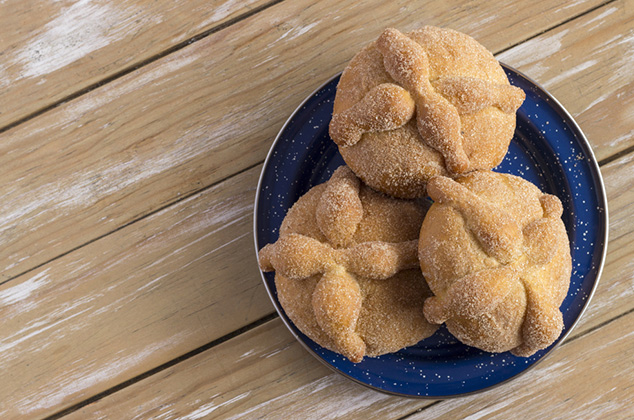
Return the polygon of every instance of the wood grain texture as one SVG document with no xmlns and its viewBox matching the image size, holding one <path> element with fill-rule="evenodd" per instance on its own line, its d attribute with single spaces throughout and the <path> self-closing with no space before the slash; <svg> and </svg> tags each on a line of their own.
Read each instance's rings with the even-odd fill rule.
<svg viewBox="0 0 634 420">
<path fill-rule="evenodd" d="M 270 419 L 293 418 L 316 420 L 328 418 L 363 419 L 397 419 L 419 410 L 407 419 L 509 419 L 509 409 L 521 419 L 582 419 L 597 418 L 626 419 L 634 402 L 634 363 L 634 333 L 630 328 L 634 315 L 630 313 L 600 329 L 565 343 L 537 366 L 509 383 L 474 396 L 436 402 L 393 397 L 364 388 L 334 373 L 310 356 L 294 339 L 279 320 L 275 320 L 153 376 L 68 415 L 67 419 L 134 417 L 140 419 L 184 418 L 191 419 L 208 418 L 234 420 L 246 418 Z"/>
<path fill-rule="evenodd" d="M 597 291 L 597 298 L 593 299 L 577 328 L 583 329 L 596 327 L 605 322 L 631 309 L 634 298 L 634 216 L 633 210 L 634 200 L 634 153 L 631 153 L 604 166 L 601 170 L 605 181 L 609 207 L 609 241 L 605 267 Z"/>
<path fill-rule="evenodd" d="M 256 168 L 90 244 L 10 283 L 0 286 L 0 367 L 3 379 L 0 383 L 0 419 L 33 418 L 51 414 L 212 341 L 270 313 L 273 309 L 259 276 L 252 243 L 252 216 L 254 193 L 259 168 Z"/>
<path fill-rule="evenodd" d="M 214 0 L 208 1 L 192 0 L 175 2 L 162 0 L 149 2 L 140 0 L 98 1 L 84 0 L 41 1 L 31 0 L 8 0 L 0 2 L 0 26 L 2 33 L 0 40 L 0 128 L 9 124 L 126 69 L 134 66 L 202 32 L 265 4 L 267 0 Z"/>
<path fill-rule="evenodd" d="M 90 418 L 101 419 L 136 416 L 140 419 L 163 419 L 176 418 L 193 420 L 206 418 L 223 419 L 292 419 L 315 420 L 338 418 L 353 419 L 391 419 L 412 412 L 425 403 L 386 395 L 354 383 L 335 373 L 307 353 L 284 326 L 279 318 L 179 364 L 178 368 L 170 368 L 100 401 L 87 406 L 64 418 L 69 420 Z"/>
<path fill-rule="evenodd" d="M 292 110 L 318 85 L 341 69 L 357 50 L 390 24 L 405 30 L 427 23 L 454 27 L 473 34 L 493 51 L 517 43 L 597 3 L 579 2 L 566 8 L 558 1 L 525 3 L 518 1 L 505 8 L 490 2 L 474 4 L 458 1 L 357 3 L 328 0 L 315 5 L 309 0 L 280 3 L 21 125 L 0 135 L 0 196 L 0 258 L 0 283 L 114 230 L 181 197 L 262 161 L 275 135 Z M 579 100 L 589 105 L 596 97 L 580 94 Z M 369 21 L 365 11 L 370 10 L 382 19 Z M 486 21 L 487 25 L 475 25 L 473 18 Z M 601 101 L 597 106 L 614 106 Z"/>
<path fill-rule="evenodd" d="M 634 145 L 634 72 L 627 70 L 634 66 L 634 3 L 626 0 L 620 0 L 611 3 L 591 13 L 560 26 L 499 55 L 500 60 L 518 68 L 543 86 L 560 101 L 575 118 L 592 144 L 597 159 L 602 160 Z"/>
<path fill-rule="evenodd" d="M 86 407 L 69 418 L 117 418 L 123 413 L 133 413 L 141 418 L 172 418 L 178 416 L 201 418 L 212 412 L 214 418 L 240 418 L 255 413 L 264 418 L 291 418 L 298 413 L 309 413 L 307 418 L 325 418 L 340 416 L 347 418 L 397 418 L 432 403 L 387 396 L 365 389 L 334 374 L 306 352 L 285 329 L 281 321 L 277 320 L 233 339 Z M 634 309 L 634 277 L 632 267 L 634 248 L 625 244 L 634 243 L 634 217 L 629 209 L 634 201 L 634 192 L 629 187 L 634 180 L 634 153 L 609 164 L 604 172 L 610 203 L 614 203 L 612 214 L 611 236 L 621 251 L 611 253 L 595 295 L 582 319 L 567 341 L 577 342 L 576 338 L 601 325 Z M 578 350 L 567 352 L 565 344 L 546 360 L 562 352 L 567 365 L 576 363 Z M 239 260 L 249 259 L 250 250 L 240 250 Z M 568 368 L 562 370 L 561 381 L 565 381 L 569 372 Z M 547 371 L 556 373 L 558 364 L 551 364 Z M 513 393 L 522 393 L 523 387 L 512 386 Z M 542 378 L 544 372 L 523 378 Z M 631 327 L 620 329 L 623 334 L 631 332 Z M 531 392 L 539 392 L 537 388 L 530 387 Z M 151 396 L 160 395 L 160 400 Z"/>
</svg>

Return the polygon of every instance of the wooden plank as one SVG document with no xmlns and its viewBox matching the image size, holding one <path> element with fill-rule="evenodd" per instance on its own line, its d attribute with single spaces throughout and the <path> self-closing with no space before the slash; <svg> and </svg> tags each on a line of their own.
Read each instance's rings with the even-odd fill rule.
<svg viewBox="0 0 634 420">
<path fill-rule="evenodd" d="M 576 2 L 568 8 L 563 1 L 515 2 L 503 7 L 491 2 L 472 4 L 457 0 L 414 3 L 408 1 L 363 3 L 329 0 L 318 3 L 303 0 L 280 3 L 21 125 L 0 135 L 0 196 L 0 260 L 2 264 L 0 283 L 126 224 L 189 193 L 262 161 L 277 131 L 298 103 L 313 89 L 342 68 L 357 50 L 390 24 L 405 30 L 427 23 L 454 27 L 472 34 L 494 51 L 522 40 L 595 5 L 598 1 Z M 383 18 L 370 21 L 364 11 L 369 10 Z M 597 98 L 582 95 L 579 100 L 589 103 Z M 601 101 L 597 106 L 615 106 Z"/>
<path fill-rule="evenodd" d="M 634 145 L 634 73 L 628 70 L 634 66 L 634 2 L 622 0 L 613 2 L 589 14 L 549 31 L 499 55 L 500 60 L 518 68 L 542 85 L 562 103 L 577 120 L 591 143 L 598 160 L 604 159 Z"/>
<path fill-rule="evenodd" d="M 132 67 L 196 35 L 267 3 L 267 0 L 214 0 L 210 1 L 192 0 L 175 2 L 163 0 L 149 2 L 137 0 L 104 1 L 68 0 L 49 2 L 30 0 L 7 0 L 0 3 L 0 26 L 2 33 L 0 40 L 0 128 L 9 124 L 124 70 Z"/>
<path fill-rule="evenodd" d="M 256 259 L 253 254 L 252 219 L 254 193 L 259 167 L 246 172 L 67 255 L 10 283 L 0 286 L 0 367 L 3 379 L 0 383 L 0 419 L 33 418 L 51 414 L 212 341 L 272 312 L 273 308 L 259 276 Z"/>
<path fill-rule="evenodd" d="M 208 418 L 233 420 L 253 418 L 264 419 L 326 419 L 330 418 L 363 419 L 383 419 L 395 418 L 415 410 L 425 403 L 421 401 L 390 396 L 368 389 L 336 374 L 307 353 L 278 318 L 142 381 L 68 415 L 63 419 L 110 418 L 146 418 L 159 419 L 176 418 L 197 419 Z"/>
<path fill-rule="evenodd" d="M 608 251 L 605 267 L 597 291 L 597 299 L 593 298 L 577 328 L 581 330 L 595 327 L 633 308 L 634 296 L 634 214 L 632 210 L 634 199 L 634 154 L 631 153 L 606 165 L 601 168 L 605 183 L 609 206 L 609 221 L 610 225 Z"/>
<path fill-rule="evenodd" d="M 559 418 L 625 418 L 634 402 L 633 384 L 634 333 L 631 329 L 634 313 L 630 313 L 593 332 L 564 344 L 536 367 L 510 382 L 485 393 L 436 403 L 390 396 L 367 389 L 334 373 L 305 352 L 278 319 L 270 322 L 96 402 L 86 406 L 64 418 L 69 420 L 89 418 L 185 418 L 190 419 L 209 418 L 233 420 L 247 418 L 271 419 L 290 418 L 314 419 L 335 418 L 358 419 L 396 419 L 419 410 L 407 419 L 428 419 L 489 418 L 508 419 L 510 410 L 521 419 L 554 419 L 552 413 L 562 413 Z"/>
</svg>

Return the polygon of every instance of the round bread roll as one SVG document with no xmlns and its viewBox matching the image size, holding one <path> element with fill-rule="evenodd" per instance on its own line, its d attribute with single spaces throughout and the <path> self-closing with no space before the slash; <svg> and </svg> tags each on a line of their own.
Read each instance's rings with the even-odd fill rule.
<svg viewBox="0 0 634 420">
<path fill-rule="evenodd" d="M 275 271 L 275 280 L 279 302 L 290 319 L 301 331 L 321 346 L 342 354 L 354 363 L 361 362 L 364 356 L 374 357 L 415 344 L 434 333 L 437 327 L 427 322 L 421 309 L 424 301 L 431 293 L 420 271 L 417 255 L 418 235 L 426 209 L 419 203 L 395 199 L 374 191 L 361 183 L 348 167 L 342 166 L 336 170 L 329 181 L 314 187 L 298 200 L 288 212 L 281 226 L 279 239 L 273 244 L 267 245 L 259 251 L 259 263 L 263 271 Z"/>
<path fill-rule="evenodd" d="M 419 243 L 419 258 L 423 274 L 435 296 L 425 300 L 424 313 L 429 322 L 439 324 L 445 322 L 449 331 L 463 343 L 490 352 L 502 352 L 510 350 L 514 355 L 527 357 L 553 343 L 560 335 L 563 325 L 562 313 L 558 310 L 570 287 L 571 261 L 569 240 L 562 219 L 562 204 L 557 197 L 543 193 L 531 183 L 515 176 L 487 171 L 477 171 L 454 180 L 446 177 L 435 177 L 429 182 L 428 191 L 434 201 L 421 227 Z"/>
<path fill-rule="evenodd" d="M 491 53 L 471 37 L 452 30 L 428 26 L 404 35 L 396 29 L 386 29 L 377 40 L 358 53 L 345 69 L 338 84 L 329 132 L 345 161 L 355 174 L 371 187 L 396 197 L 404 198 L 425 197 L 426 182 L 436 175 L 454 176 L 478 169 L 491 169 L 502 161 L 514 133 L 516 112 L 526 96 L 522 90 L 510 85 L 504 71 Z"/>
</svg>

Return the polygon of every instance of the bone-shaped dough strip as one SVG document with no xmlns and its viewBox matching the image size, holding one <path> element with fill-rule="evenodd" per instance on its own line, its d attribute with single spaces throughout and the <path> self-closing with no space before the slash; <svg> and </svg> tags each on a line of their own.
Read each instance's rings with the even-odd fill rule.
<svg viewBox="0 0 634 420">
<path fill-rule="evenodd" d="M 559 198 L 553 195 L 549 194 L 545 194 L 540 197 L 540 203 L 541 203 L 545 218 L 560 219 L 563 213 L 563 207 L 561 202 Z"/>
<path fill-rule="evenodd" d="M 525 98 L 525 94 L 522 89 L 506 84 L 497 84 L 482 79 L 470 77 L 459 77 L 452 76 L 448 77 L 441 77 L 433 81 L 432 84 L 436 91 L 448 99 L 451 104 L 454 105 L 460 114 L 468 114 L 475 113 L 485 108 L 492 106 L 497 107 L 504 112 L 510 114 L 515 112 L 521 105 Z"/>
<path fill-rule="evenodd" d="M 309 277 L 318 273 L 323 273 L 329 265 L 335 264 L 335 251 L 332 247 L 317 240 L 301 234 L 291 233 L 280 238 L 275 243 L 267 245 L 260 250 L 259 255 L 259 262 L 260 268 L 264 271 L 276 271 L 291 279 L 297 280 Z"/>
<path fill-rule="evenodd" d="M 527 296 L 527 306 L 525 318 L 522 325 L 522 344 L 511 350 L 512 354 L 523 357 L 526 357 L 554 342 L 560 336 L 563 326 L 563 317 L 550 292 L 539 282 L 532 282 L 526 286 Z"/>
<path fill-rule="evenodd" d="M 459 113 L 455 107 L 441 95 L 435 92 L 429 80 L 429 65 L 427 55 L 422 46 L 397 30 L 388 28 L 381 35 L 377 41 L 377 48 L 382 53 L 385 68 L 392 78 L 410 92 L 416 105 L 417 126 L 423 140 L 426 144 L 439 152 L 443 156 L 448 170 L 454 173 L 463 173 L 467 171 L 470 163 L 462 145 L 461 124 Z"/>
<path fill-rule="evenodd" d="M 320 327 L 336 344 L 341 353 L 354 363 L 360 362 L 365 354 L 365 343 L 355 331 L 362 304 L 361 292 L 358 284 L 342 266 L 334 266 L 328 269 L 318 283 L 312 295 L 312 305 L 316 320 Z"/>
<path fill-rule="evenodd" d="M 375 279 L 386 279 L 405 269 L 417 268 L 419 264 L 417 256 L 418 241 L 416 240 L 397 243 L 377 242 L 366 242 L 342 251 L 346 267 L 352 272 L 360 276 Z"/>
<path fill-rule="evenodd" d="M 403 270 L 417 267 L 417 240 L 398 243 L 391 243 L 376 241 L 362 243 L 349 248 L 334 249 L 330 246 L 307 236 L 295 233 L 282 236 L 276 243 L 265 246 L 259 253 L 260 268 L 264 271 L 276 271 L 286 277 L 293 279 L 303 279 L 319 273 L 324 273 L 334 265 L 339 265 L 352 274 L 373 279 L 386 279 Z"/>
<path fill-rule="evenodd" d="M 436 202 L 449 205 L 461 213 L 470 228 L 487 254 L 495 258 L 501 263 L 508 263 L 512 261 L 519 255 L 523 241 L 522 231 L 514 218 L 505 210 L 487 202 L 456 181 L 446 177 L 439 176 L 434 178 L 428 183 L 427 191 L 431 198 Z"/>
<path fill-rule="evenodd" d="M 556 253 L 558 246 L 558 239 L 561 234 L 561 228 L 560 219 L 563 212 L 563 208 L 561 202 L 556 196 L 545 194 L 540 197 L 540 201 L 544 212 L 544 217 L 533 221 L 526 226 L 523 231 L 526 252 L 529 259 L 536 265 L 545 265 L 549 263 Z"/>
<path fill-rule="evenodd" d="M 431 297 L 426 300 L 424 306 L 424 312 L 426 319 L 433 323 L 440 324 L 453 317 L 474 317 L 491 311 L 511 292 L 513 283 L 518 280 L 516 271 L 506 266 L 502 266 L 491 269 L 487 269 L 472 273 L 453 283 L 442 296 Z"/>
<path fill-rule="evenodd" d="M 329 133 L 334 142 L 341 146 L 352 146 L 360 140 L 363 133 L 370 132 L 393 130 L 402 126 L 412 118 L 415 108 L 414 101 L 406 90 L 396 84 L 386 83 L 377 86 L 368 92 L 363 99 L 345 111 L 334 115 L 329 126 Z"/>
</svg>

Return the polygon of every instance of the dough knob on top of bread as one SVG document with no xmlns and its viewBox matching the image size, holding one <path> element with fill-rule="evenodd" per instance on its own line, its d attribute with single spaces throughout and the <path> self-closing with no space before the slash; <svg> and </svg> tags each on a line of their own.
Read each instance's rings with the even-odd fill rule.
<svg viewBox="0 0 634 420">
<path fill-rule="evenodd" d="M 312 295 L 312 306 L 318 324 L 327 335 L 333 338 L 338 345 L 341 352 L 353 362 L 361 361 L 365 352 L 365 344 L 355 330 L 362 304 L 361 292 L 358 283 L 342 266 L 334 266 L 325 272 L 322 278 L 318 283 Z"/>
<path fill-rule="evenodd" d="M 510 114 L 515 112 L 521 105 L 525 98 L 525 94 L 520 88 L 505 84 L 492 83 L 485 80 L 472 77 L 445 76 L 436 79 L 431 83 L 435 90 L 449 101 L 456 109 L 461 114 L 472 114 L 488 106 L 495 106 L 505 113 Z"/>
<path fill-rule="evenodd" d="M 430 322 L 440 324 L 453 317 L 474 317 L 489 312 L 507 296 L 512 290 L 512 282 L 516 280 L 517 273 L 507 267 L 500 267 L 492 269 L 479 271 L 464 277 L 451 285 L 442 298 L 434 296 L 427 299 L 424 307 L 425 315 Z M 496 293 L 490 293 L 493 289 Z"/>
<path fill-rule="evenodd" d="M 336 251 L 331 247 L 307 236 L 294 233 L 281 237 L 276 243 L 267 245 L 259 251 L 259 262 L 260 266 L 263 271 L 277 271 L 291 279 L 303 279 L 319 273 L 323 273 L 326 269 L 335 262 Z"/>
<path fill-rule="evenodd" d="M 307 236 L 295 233 L 282 236 L 275 244 L 269 244 L 260 250 L 259 257 L 260 268 L 264 271 L 275 271 L 289 278 L 298 280 L 318 274 L 323 274 L 335 266 L 345 269 L 348 273 L 378 280 L 389 278 L 400 271 L 414 268 L 418 266 L 417 250 L 417 241 L 413 240 L 399 243 L 390 243 L 378 241 L 361 243 L 348 248 L 335 249 L 326 244 Z"/>
<path fill-rule="evenodd" d="M 329 181 L 320 201 L 317 206 L 316 211 L 317 224 L 322 232 L 334 247 L 340 247 L 348 244 L 356 231 L 357 227 L 363 216 L 363 211 L 362 204 L 359 197 L 360 181 L 347 167 L 339 167 L 333 174 Z M 341 210 L 345 208 L 345 212 Z"/>
<path fill-rule="evenodd" d="M 435 296 L 427 299 L 424 305 L 425 316 L 432 323 L 446 322 L 449 330 L 463 343 L 489 351 L 498 352 L 510 350 L 515 355 L 526 357 L 552 344 L 560 335 L 563 327 L 563 317 L 559 308 L 566 294 L 570 281 L 571 261 L 568 237 L 561 218 L 563 206 L 557 197 L 543 193 L 529 182 L 511 175 L 483 171 L 471 173 L 455 180 L 444 177 L 436 177 L 429 182 L 428 192 L 435 202 L 422 225 L 419 240 L 419 258 L 422 270 Z"/>
</svg>

